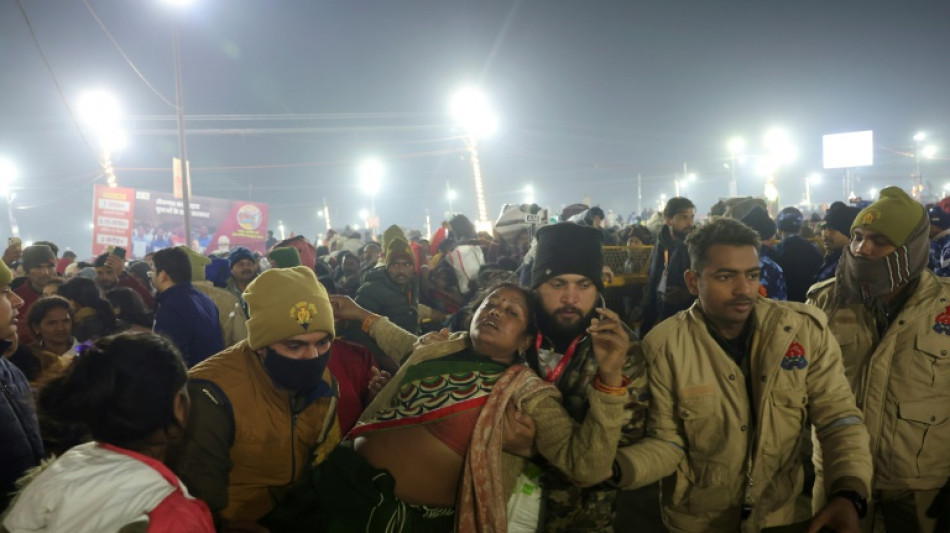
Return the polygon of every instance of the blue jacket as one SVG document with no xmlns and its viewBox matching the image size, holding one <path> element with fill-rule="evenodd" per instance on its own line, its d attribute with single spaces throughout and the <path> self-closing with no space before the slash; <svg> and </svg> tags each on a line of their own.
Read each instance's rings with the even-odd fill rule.
<svg viewBox="0 0 950 533">
<path fill-rule="evenodd" d="M 944 277 L 950 277 L 950 235 L 945 235 L 931 241 L 930 246 L 930 257 L 929 266 L 936 275 Z"/>
<path fill-rule="evenodd" d="M 814 283 L 818 283 L 835 277 L 836 270 L 840 259 L 843 252 L 843 248 L 829 252 L 823 257 L 823 262 L 813 282 Z"/>
<path fill-rule="evenodd" d="M 191 283 L 179 283 L 160 293 L 157 298 L 157 310 L 155 314 L 153 330 L 170 338 L 176 346 L 181 351 L 187 365 L 191 367 L 223 349 L 223 339 L 216 306 L 210 298 L 193 287 Z"/>
<path fill-rule="evenodd" d="M 766 293 L 765 297 L 777 300 L 787 300 L 787 287 L 782 268 L 770 257 L 763 254 L 760 258 L 760 282 Z"/>
<path fill-rule="evenodd" d="M 44 456 L 44 452 L 33 401 L 32 389 L 23 373 L 4 357 L 0 356 L 0 513 L 9 503 L 9 496 L 15 489 L 15 482 L 30 468 L 38 465 Z M 1 341 L 2 349 L 9 347 L 9 342 Z"/>
</svg>

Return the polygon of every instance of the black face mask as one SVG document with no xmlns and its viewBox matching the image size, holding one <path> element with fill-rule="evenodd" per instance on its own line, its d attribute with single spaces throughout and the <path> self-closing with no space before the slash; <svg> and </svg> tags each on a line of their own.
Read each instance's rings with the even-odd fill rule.
<svg viewBox="0 0 950 533">
<path fill-rule="evenodd" d="M 298 360 L 283 356 L 270 348 L 266 348 L 267 355 L 264 360 L 264 366 L 274 383 L 282 388 L 297 392 L 307 393 L 316 389 L 321 382 L 326 367 L 329 360 L 329 353 L 313 359 Z"/>
</svg>

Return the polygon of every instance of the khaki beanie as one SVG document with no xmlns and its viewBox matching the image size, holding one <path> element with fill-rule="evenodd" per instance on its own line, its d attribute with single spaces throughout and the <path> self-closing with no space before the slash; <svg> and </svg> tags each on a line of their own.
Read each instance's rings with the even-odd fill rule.
<svg viewBox="0 0 950 533">
<path fill-rule="evenodd" d="M 850 228 L 852 233 L 856 228 L 861 227 L 870 229 L 885 236 L 896 247 L 903 246 L 926 214 L 922 206 L 899 187 L 892 186 L 881 190 L 878 200 L 859 212 L 855 218 Z"/>
<path fill-rule="evenodd" d="M 297 335 L 321 331 L 329 333 L 331 337 L 335 336 L 334 319 L 332 309 L 326 289 L 318 282 L 313 270 L 303 266 L 297 266 L 290 268 L 270 268 L 252 281 L 243 293 L 250 317 L 246 322 L 248 333 L 248 343 L 251 348 L 256 350 Z"/>
<path fill-rule="evenodd" d="M 414 255 L 409 244 L 408 238 L 399 226 L 393 224 L 384 232 L 382 240 L 382 246 L 385 257 L 385 263 L 387 266 L 398 257 L 405 258 L 414 261 Z"/>
<path fill-rule="evenodd" d="M 211 259 L 183 245 L 178 247 L 185 251 L 188 256 L 191 265 L 192 277 L 192 282 L 202 281 L 206 281 L 205 267 L 211 263 Z"/>
<path fill-rule="evenodd" d="M 12 272 L 9 268 L 4 261 L 0 260 L 0 287 L 7 287 L 11 284 L 13 280 L 13 276 Z"/>
</svg>

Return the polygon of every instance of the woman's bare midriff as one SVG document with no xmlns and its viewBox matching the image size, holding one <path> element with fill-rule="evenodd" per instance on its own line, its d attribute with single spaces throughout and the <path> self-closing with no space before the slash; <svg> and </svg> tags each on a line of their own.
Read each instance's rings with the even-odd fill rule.
<svg viewBox="0 0 950 533">
<path fill-rule="evenodd" d="M 354 450 L 374 467 L 389 471 L 396 481 L 395 495 L 409 504 L 445 507 L 454 507 L 464 459 L 439 440 L 423 426 L 409 426 L 409 427 L 379 431 L 359 437 L 354 442 Z"/>
</svg>

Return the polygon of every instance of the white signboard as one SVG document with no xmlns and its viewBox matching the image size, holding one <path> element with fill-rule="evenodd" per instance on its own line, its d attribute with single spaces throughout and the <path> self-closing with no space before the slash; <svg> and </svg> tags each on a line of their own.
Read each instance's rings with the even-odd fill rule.
<svg viewBox="0 0 950 533">
<path fill-rule="evenodd" d="M 873 139 L 873 130 L 855 132 L 823 135 L 823 169 L 829 169 L 848 168 L 873 166 L 873 154 L 874 150 Z"/>
</svg>

